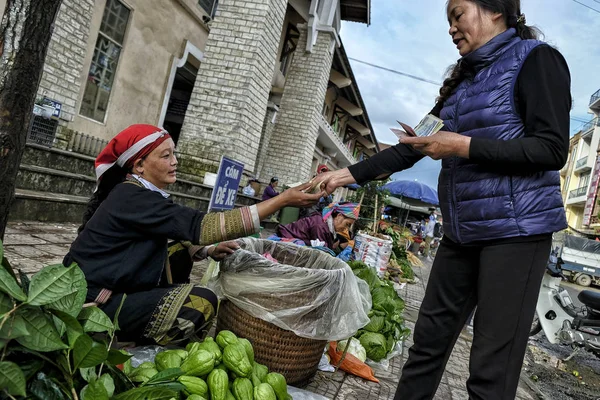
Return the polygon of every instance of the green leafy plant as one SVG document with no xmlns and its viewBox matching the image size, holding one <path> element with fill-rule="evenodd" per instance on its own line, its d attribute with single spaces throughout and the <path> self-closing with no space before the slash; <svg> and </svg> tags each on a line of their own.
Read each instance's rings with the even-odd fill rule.
<svg viewBox="0 0 600 400">
<path fill-rule="evenodd" d="M 116 366 L 127 361 L 131 356 L 123 351 L 112 348 L 118 326 L 117 318 L 123 302 L 119 307 L 113 321 L 98 307 L 83 307 L 87 293 L 87 287 L 84 275 L 78 266 L 51 265 L 42 269 L 30 279 L 19 271 L 20 283 L 8 261 L 3 256 L 3 247 L 0 241 L 0 259 L 2 263 L 0 270 L 0 399 L 23 397 L 38 399 L 108 400 L 118 393 L 115 398 L 128 400 L 142 398 L 147 394 L 156 399 L 171 393 L 170 398 L 184 388 L 176 382 L 176 387 L 166 387 L 156 384 L 141 388 L 135 388 L 133 383 Z"/>
</svg>

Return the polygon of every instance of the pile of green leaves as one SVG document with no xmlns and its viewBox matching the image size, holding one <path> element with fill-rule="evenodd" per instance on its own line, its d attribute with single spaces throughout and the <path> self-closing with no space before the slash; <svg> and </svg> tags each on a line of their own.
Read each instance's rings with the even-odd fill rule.
<svg viewBox="0 0 600 400">
<path fill-rule="evenodd" d="M 410 281 L 414 280 L 415 276 L 410 261 L 408 260 L 406 250 L 404 244 L 404 240 L 401 233 L 390 228 L 386 230 L 386 234 L 392 238 L 393 244 L 392 252 L 391 256 L 391 260 L 396 262 L 396 263 L 400 268 L 402 272 L 402 278 Z"/>
<path fill-rule="evenodd" d="M 52 265 L 44 268 L 30 279 L 19 270 L 19 282 L 3 253 L 3 247 L 0 241 L 0 259 L 2 263 L 0 270 L 0 399 L 23 397 L 30 399 L 61 399 L 104 400 L 110 399 L 127 400 L 146 398 L 169 399 L 178 393 L 177 388 L 152 387 L 152 397 L 140 397 L 140 390 L 148 392 L 148 388 L 135 388 L 133 384 L 116 366 L 127 361 L 131 356 L 125 352 L 111 348 L 118 328 L 116 316 L 113 321 L 98 307 L 83 307 L 87 293 L 87 287 L 83 272 L 76 264 L 66 268 L 62 265 Z"/>
<path fill-rule="evenodd" d="M 390 352 L 394 349 L 396 342 L 406 339 L 411 331 L 405 327 L 402 314 L 406 305 L 394 288 L 392 282 L 379 279 L 375 269 L 358 260 L 347 262 L 356 276 L 366 282 L 370 289 L 372 300 L 372 308 L 369 314 L 370 322 L 358 332 L 356 336 L 366 350 L 368 358 L 377 362 L 387 357 Z"/>
</svg>

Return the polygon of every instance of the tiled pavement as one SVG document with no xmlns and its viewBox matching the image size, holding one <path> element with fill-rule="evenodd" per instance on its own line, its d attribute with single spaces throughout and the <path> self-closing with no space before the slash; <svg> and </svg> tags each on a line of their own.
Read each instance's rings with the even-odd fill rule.
<svg viewBox="0 0 600 400">
<path fill-rule="evenodd" d="M 45 265 L 60 263 L 68 250 L 70 244 L 76 236 L 77 225 L 34 222 L 11 222 L 7 228 L 4 245 L 5 255 L 14 267 L 28 274 L 33 274 Z M 339 371 L 335 373 L 319 372 L 306 389 L 333 399 L 365 400 L 378 399 L 386 400 L 393 398 L 407 350 L 412 343 L 412 336 L 407 341 L 403 355 L 392 359 L 387 371 L 375 370 L 375 374 L 380 380 L 379 384 L 366 381 Z M 436 395 L 435 400 L 462 400 L 469 399 L 464 385 L 468 377 L 468 363 L 471 341 L 469 335 L 465 333 L 457 342 Z M 429 273 L 430 264 L 426 264 L 424 268 L 415 268 L 415 272 L 419 279 L 418 283 L 405 286 L 401 291 L 401 296 L 405 299 L 407 306 L 406 316 L 408 326 L 411 330 L 423 297 Z M 521 382 L 517 396 L 517 400 L 529 400 L 538 398 Z M 199 270 L 205 269 L 199 265 Z"/>
</svg>

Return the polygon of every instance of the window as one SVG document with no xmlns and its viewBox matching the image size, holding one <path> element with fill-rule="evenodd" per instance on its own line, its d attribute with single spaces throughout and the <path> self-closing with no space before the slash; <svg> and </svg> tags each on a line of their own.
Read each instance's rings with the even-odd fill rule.
<svg viewBox="0 0 600 400">
<path fill-rule="evenodd" d="M 107 0 L 91 64 L 79 114 L 104 123 L 110 95 L 114 81 L 115 73 L 121 52 L 130 12 L 119 0 Z"/>
<path fill-rule="evenodd" d="M 298 40 L 300 35 L 298 30 L 295 26 L 290 23 L 287 28 L 285 37 L 284 41 L 284 45 L 281 56 L 280 61 L 280 72 L 285 76 L 286 76 L 292 61 L 294 53 L 296 49 Z"/>
<path fill-rule="evenodd" d="M 590 174 L 586 174 L 581 176 L 579 184 L 579 188 L 587 187 L 588 184 L 590 179 Z"/>
<path fill-rule="evenodd" d="M 218 0 L 198 0 L 198 4 L 211 18 L 215 18 L 214 17 L 218 2 Z"/>
</svg>

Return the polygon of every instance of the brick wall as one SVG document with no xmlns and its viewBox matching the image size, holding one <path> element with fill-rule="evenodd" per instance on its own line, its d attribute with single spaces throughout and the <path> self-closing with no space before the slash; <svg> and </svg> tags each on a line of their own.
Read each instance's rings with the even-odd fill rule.
<svg viewBox="0 0 600 400">
<path fill-rule="evenodd" d="M 305 52 L 307 36 L 306 26 L 299 25 L 300 36 L 295 54 L 289 71 L 286 77 L 286 82 L 281 102 L 280 109 L 270 142 L 264 167 L 260 176 L 277 176 L 282 184 L 290 184 L 309 178 L 312 161 L 318 134 L 318 126 L 325 98 L 332 62 L 331 46 L 333 39 L 331 35 L 325 32 L 320 32 L 312 53 Z"/>
<path fill-rule="evenodd" d="M 287 0 L 223 0 L 219 2 L 195 85 L 187 111 L 178 145 L 180 153 L 179 169 L 188 176 L 202 176 L 204 171 L 215 171 L 221 156 L 225 155 L 243 162 L 247 170 L 254 171 L 273 73 L 287 4 Z"/>
<path fill-rule="evenodd" d="M 257 177 L 263 181 L 271 178 L 271 176 L 261 176 L 260 173 L 262 172 L 264 165 L 266 161 L 267 155 L 271 140 L 274 127 L 276 122 L 278 107 L 271 103 L 267 109 L 267 110 L 262 129 L 262 136 L 260 142 L 256 165 Z"/>
<path fill-rule="evenodd" d="M 86 55 L 89 33 L 94 7 L 94 0 L 63 0 L 57 17 L 48 50 L 41 80 L 38 90 L 38 96 L 46 96 L 62 103 L 61 119 L 71 121 L 77 111 L 75 107 L 79 95 L 83 74 L 87 73 L 84 69 L 84 59 Z"/>
</svg>

